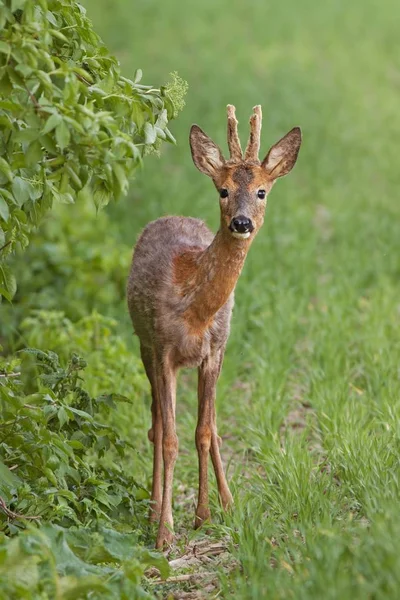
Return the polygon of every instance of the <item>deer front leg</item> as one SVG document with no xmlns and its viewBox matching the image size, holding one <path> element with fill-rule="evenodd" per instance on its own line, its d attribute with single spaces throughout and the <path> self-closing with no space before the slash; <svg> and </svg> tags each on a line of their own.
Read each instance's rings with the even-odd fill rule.
<svg viewBox="0 0 400 600">
<path fill-rule="evenodd" d="M 178 452 L 178 439 L 176 434 L 175 419 L 176 379 L 176 373 L 169 364 L 167 359 L 157 365 L 157 380 L 158 396 L 160 403 L 162 423 L 162 445 L 164 469 L 163 495 L 158 533 L 156 543 L 156 548 L 162 548 L 172 543 L 173 539 L 172 493 L 173 478 L 174 468 Z"/>
<path fill-rule="evenodd" d="M 211 447 L 211 457 L 217 483 L 219 497 L 222 508 L 226 511 L 233 502 L 233 498 L 228 485 L 225 474 L 220 453 L 220 447 L 222 443 L 221 438 L 217 435 L 216 417 L 215 404 L 213 407 L 213 421 Z"/>
<path fill-rule="evenodd" d="M 204 521 L 210 520 L 208 481 L 208 456 L 210 452 L 216 476 L 219 494 L 223 508 L 226 509 L 233 500 L 226 481 L 219 449 L 221 441 L 217 434 L 215 404 L 216 386 L 222 363 L 223 351 L 221 350 L 206 358 L 199 368 L 198 393 L 198 424 L 196 430 L 196 444 L 199 462 L 199 491 L 195 522 L 195 528 L 199 528 Z"/>
</svg>

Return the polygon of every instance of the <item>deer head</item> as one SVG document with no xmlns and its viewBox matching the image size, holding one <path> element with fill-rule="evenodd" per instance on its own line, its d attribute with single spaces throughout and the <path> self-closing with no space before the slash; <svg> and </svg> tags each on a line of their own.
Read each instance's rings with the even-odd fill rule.
<svg viewBox="0 0 400 600">
<path fill-rule="evenodd" d="M 221 229 L 235 238 L 244 240 L 253 238 L 263 223 L 267 196 L 276 179 L 289 173 L 296 162 L 301 143 L 301 130 L 296 126 L 273 146 L 262 161 L 258 159 L 262 116 L 261 106 L 254 107 L 250 122 L 250 136 L 244 155 L 239 140 L 234 106 L 228 105 L 227 109 L 228 121 L 228 144 L 230 152 L 230 160 L 225 160 L 219 148 L 197 125 L 193 125 L 190 132 L 190 144 L 194 163 L 201 172 L 211 177 L 219 193 L 221 214 Z"/>
</svg>

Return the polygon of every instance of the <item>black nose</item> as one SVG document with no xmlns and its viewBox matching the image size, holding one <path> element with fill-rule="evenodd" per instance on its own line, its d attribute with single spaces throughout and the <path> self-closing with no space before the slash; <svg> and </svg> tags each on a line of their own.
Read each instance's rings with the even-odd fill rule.
<svg viewBox="0 0 400 600">
<path fill-rule="evenodd" d="M 233 231 L 240 233 L 245 233 L 252 232 L 254 228 L 251 220 L 244 216 L 240 215 L 234 218 L 233 218 L 230 225 L 230 229 Z"/>
</svg>

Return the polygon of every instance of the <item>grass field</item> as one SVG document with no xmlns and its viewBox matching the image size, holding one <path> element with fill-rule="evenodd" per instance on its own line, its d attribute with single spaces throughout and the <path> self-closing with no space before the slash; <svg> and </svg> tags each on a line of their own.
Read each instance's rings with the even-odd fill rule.
<svg viewBox="0 0 400 600">
<path fill-rule="evenodd" d="M 220 582 L 213 591 L 202 580 L 152 587 L 163 598 L 169 591 L 179 598 L 198 587 L 197 596 L 245 599 L 276 598 L 317 599 L 398 598 L 400 587 L 399 436 L 400 430 L 400 218 L 398 148 L 400 138 L 398 38 L 400 11 L 396 0 L 345 0 L 266 2 L 213 1 L 85 0 L 85 5 L 99 33 L 120 59 L 126 77 L 142 67 L 146 83 L 167 81 L 169 72 L 176 70 L 189 84 L 186 108 L 172 128 L 179 144 L 148 160 L 143 172 L 132 185 L 129 199 L 108 211 L 118 233 L 114 244 L 132 245 L 146 222 L 166 214 L 182 214 L 202 218 L 216 230 L 219 214 L 217 197 L 212 185 L 192 164 L 187 138 L 190 124 L 196 122 L 225 148 L 226 103 L 236 104 L 242 140 L 247 136 L 247 121 L 253 105 L 261 102 L 264 114 L 263 151 L 296 124 L 303 128 L 304 142 L 295 171 L 272 190 L 263 230 L 254 243 L 238 286 L 231 335 L 218 391 L 219 426 L 235 498 L 234 512 L 222 518 L 213 487 L 214 541 L 227 538 L 231 558 L 225 566 L 216 559 L 206 570 L 216 571 Z M 197 478 L 197 460 L 194 445 L 196 414 L 195 373 L 182 374 L 178 402 L 178 431 L 181 449 L 175 475 L 175 518 L 182 545 L 190 532 Z M 142 472 L 134 474 L 149 487 L 152 455 L 146 434 L 150 419 L 149 398 L 137 405 L 132 419 Z M 127 313 L 119 314 L 121 331 L 127 331 Z"/>
</svg>

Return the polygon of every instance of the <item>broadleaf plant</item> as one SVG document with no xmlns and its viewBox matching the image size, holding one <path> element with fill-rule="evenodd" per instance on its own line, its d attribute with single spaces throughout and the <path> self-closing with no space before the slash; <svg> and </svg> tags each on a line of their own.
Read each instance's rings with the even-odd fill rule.
<svg viewBox="0 0 400 600">
<path fill-rule="evenodd" d="M 54 352 L 28 348 L 19 353 L 18 358 L 0 360 L 0 597 L 16 597 L 66 600 L 70 598 L 152 598 L 142 587 L 143 573 L 148 566 L 155 566 L 165 578 L 168 574 L 168 563 L 162 555 L 143 547 L 143 537 L 147 527 L 148 493 L 121 466 L 126 450 L 133 448 L 107 419 L 111 411 L 116 412 L 117 404 L 129 400 L 113 393 L 93 398 L 84 387 L 82 375 L 87 363 L 74 353 L 66 362 Z"/>
<path fill-rule="evenodd" d="M 7 256 L 19 247 L 23 249 L 28 245 L 31 233 L 54 202 L 70 204 L 80 199 L 92 198 L 98 209 L 128 192 L 128 180 L 146 154 L 158 149 L 162 141 L 175 142 L 167 125 L 182 107 L 187 85 L 173 72 L 171 84 L 159 88 L 141 84 L 142 70 L 137 70 L 132 80 L 121 76 L 118 61 L 112 56 L 94 31 L 83 7 L 74 0 L 0 0 L 0 295 L 11 301 L 16 289 L 15 277 L 6 261 Z"/>
</svg>

